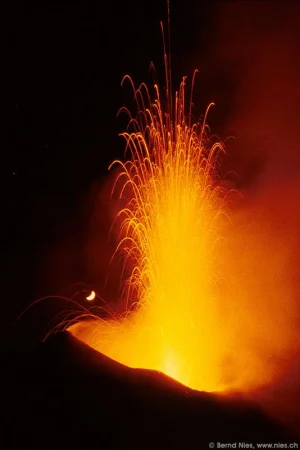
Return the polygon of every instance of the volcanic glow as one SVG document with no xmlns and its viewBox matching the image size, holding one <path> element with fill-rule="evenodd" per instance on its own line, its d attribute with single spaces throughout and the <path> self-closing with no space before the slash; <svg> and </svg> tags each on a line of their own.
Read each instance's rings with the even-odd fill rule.
<svg viewBox="0 0 300 450">
<path fill-rule="evenodd" d="M 275 365 L 265 358 L 270 349 L 284 349 L 289 345 L 292 334 L 285 333 L 287 320 L 279 315 L 280 294 L 272 284 L 272 273 L 265 285 L 265 304 L 260 300 L 257 285 L 248 279 L 243 264 L 235 264 L 239 253 L 229 255 L 230 239 L 222 239 L 222 229 L 229 224 L 226 200 L 230 191 L 218 180 L 217 163 L 223 145 L 209 140 L 207 135 L 206 116 L 202 122 L 192 123 L 192 103 L 185 100 L 185 78 L 173 99 L 168 93 L 171 86 L 167 84 L 167 104 L 164 111 L 158 85 L 154 86 L 155 93 L 153 101 L 144 83 L 136 90 L 131 79 L 127 77 L 133 86 L 138 110 L 136 117 L 129 116 L 129 131 L 123 134 L 126 140 L 126 154 L 130 156 L 126 162 L 114 161 L 113 165 L 120 167 L 113 190 L 119 193 L 119 206 L 114 225 L 118 229 L 119 237 L 115 255 L 122 255 L 124 262 L 123 298 L 126 305 L 124 314 L 105 319 L 98 317 L 79 321 L 68 329 L 72 334 L 104 354 L 130 367 L 158 370 L 197 390 L 216 391 L 240 388 L 246 390 L 271 381 Z M 259 262 L 259 253 L 252 252 L 252 270 Z M 244 241 L 240 240 L 240 252 L 244 252 Z M 270 273 L 274 268 L 275 260 L 270 265 Z M 238 284 L 244 282 L 244 291 Z M 264 351 L 259 347 L 263 341 Z"/>
</svg>

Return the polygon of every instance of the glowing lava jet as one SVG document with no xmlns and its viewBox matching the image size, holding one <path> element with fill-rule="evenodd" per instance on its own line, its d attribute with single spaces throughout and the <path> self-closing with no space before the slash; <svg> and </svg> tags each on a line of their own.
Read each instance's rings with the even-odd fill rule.
<svg viewBox="0 0 300 450">
<path fill-rule="evenodd" d="M 79 322 L 70 328 L 71 333 L 91 346 L 114 359 L 131 367 L 145 368 L 159 370 L 187 385 L 207 390 L 221 389 L 219 361 L 224 342 L 221 329 L 221 324 L 214 292 L 214 267 L 218 253 L 219 227 L 225 190 L 216 181 L 216 159 L 222 147 L 220 142 L 206 148 L 206 122 L 192 124 L 191 103 L 188 116 L 185 110 L 185 78 L 181 83 L 179 92 L 175 95 L 174 110 L 172 114 L 172 98 L 168 99 L 168 113 L 162 110 L 159 89 L 155 84 L 155 100 L 151 102 L 148 88 L 143 84 L 136 90 L 130 78 L 133 87 L 138 108 L 137 118 L 130 118 L 131 131 L 124 133 L 131 158 L 126 162 L 114 161 L 122 170 L 117 177 L 114 189 L 120 184 L 120 208 L 116 221 L 119 225 L 119 243 L 116 250 L 124 255 L 125 270 L 128 275 L 123 294 L 126 299 L 126 314 L 120 318 L 104 321 L 98 318 L 91 321 Z"/>
<path fill-rule="evenodd" d="M 129 116 L 129 130 L 123 134 L 126 141 L 126 154 L 130 156 L 126 162 L 116 161 L 111 165 L 120 168 L 113 189 L 120 195 L 115 223 L 118 233 L 118 243 L 115 254 L 122 255 L 124 263 L 123 301 L 126 306 L 124 314 L 107 319 L 85 315 L 68 329 L 72 334 L 92 347 L 119 362 L 131 367 L 158 370 L 195 389 L 208 391 L 249 390 L 271 382 L 282 363 L 282 356 L 293 347 L 295 332 L 293 325 L 293 306 L 280 279 L 284 279 L 282 259 L 274 249 L 272 235 L 268 242 L 240 223 L 223 239 L 224 224 L 228 224 L 225 200 L 230 192 L 218 176 L 217 167 L 222 145 L 208 139 L 206 121 L 192 123 L 192 101 L 185 102 L 185 78 L 174 98 L 170 94 L 170 83 L 167 76 L 166 108 L 163 109 L 158 86 L 154 85 L 154 101 L 144 83 L 137 90 L 129 77 L 125 77 L 132 84 L 138 111 L 136 117 Z"/>
</svg>

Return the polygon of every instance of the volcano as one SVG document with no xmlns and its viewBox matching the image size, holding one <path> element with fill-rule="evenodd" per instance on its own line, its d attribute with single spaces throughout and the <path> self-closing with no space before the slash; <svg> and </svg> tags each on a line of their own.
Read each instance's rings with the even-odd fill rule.
<svg viewBox="0 0 300 450">
<path fill-rule="evenodd" d="M 218 443 L 245 443 L 296 442 L 294 437 L 267 416 L 257 404 L 242 399 L 195 391 L 158 372 L 147 370 L 128 368 L 95 351 L 69 334 L 65 332 L 53 336 L 44 342 L 21 354 L 7 355 L 2 360 L 2 420 L 2 435 L 7 443 L 5 449 L 87 449 L 96 447 L 106 449 L 128 448 L 132 449 L 177 448 L 207 448 L 212 441 L 217 448 Z"/>
</svg>

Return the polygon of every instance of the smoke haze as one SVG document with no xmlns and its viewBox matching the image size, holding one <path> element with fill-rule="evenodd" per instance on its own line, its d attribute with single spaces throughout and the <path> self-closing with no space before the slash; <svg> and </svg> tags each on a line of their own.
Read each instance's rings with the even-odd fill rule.
<svg viewBox="0 0 300 450">
<path fill-rule="evenodd" d="M 231 177 L 242 195 L 233 208 L 232 233 L 227 236 L 232 244 L 230 261 L 233 261 L 231 269 L 233 285 L 237 287 L 237 303 L 246 299 L 249 312 L 254 309 L 260 313 L 246 331 L 250 340 L 261 339 L 260 351 L 265 352 L 264 359 L 278 358 L 276 365 L 288 369 L 277 387 L 282 396 L 271 395 L 263 397 L 273 413 L 299 424 L 299 357 L 300 306 L 299 301 L 300 275 L 300 214 L 299 203 L 300 181 L 299 121 L 300 113 L 300 62 L 299 55 L 300 33 L 300 5 L 296 2 L 225 2 L 218 5 L 216 17 L 216 34 L 209 65 L 220 69 L 232 88 L 229 108 L 223 130 L 225 136 L 231 134 L 235 138 L 227 140 L 227 156 L 223 170 L 236 172 Z M 262 328 L 255 328 L 255 323 L 260 323 Z M 245 327 L 248 322 L 244 316 Z"/>
</svg>

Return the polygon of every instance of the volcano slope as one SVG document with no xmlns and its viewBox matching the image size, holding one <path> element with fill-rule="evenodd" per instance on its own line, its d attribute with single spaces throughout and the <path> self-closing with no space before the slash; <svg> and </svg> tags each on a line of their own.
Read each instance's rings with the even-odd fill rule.
<svg viewBox="0 0 300 450">
<path fill-rule="evenodd" d="M 279 442 L 284 443 L 297 442 L 297 438 L 289 433 L 266 415 L 257 404 L 242 399 L 194 391 L 157 372 L 128 368 L 111 360 L 72 337 L 67 331 L 51 337 L 43 343 L 20 353 L 7 353 L 2 357 L 1 412 L 2 437 L 5 443 L 2 449 L 65 449 L 117 449 L 126 448 L 135 449 L 176 448 L 180 449 L 209 448 L 209 443 L 237 443 L 253 444 Z"/>
</svg>

